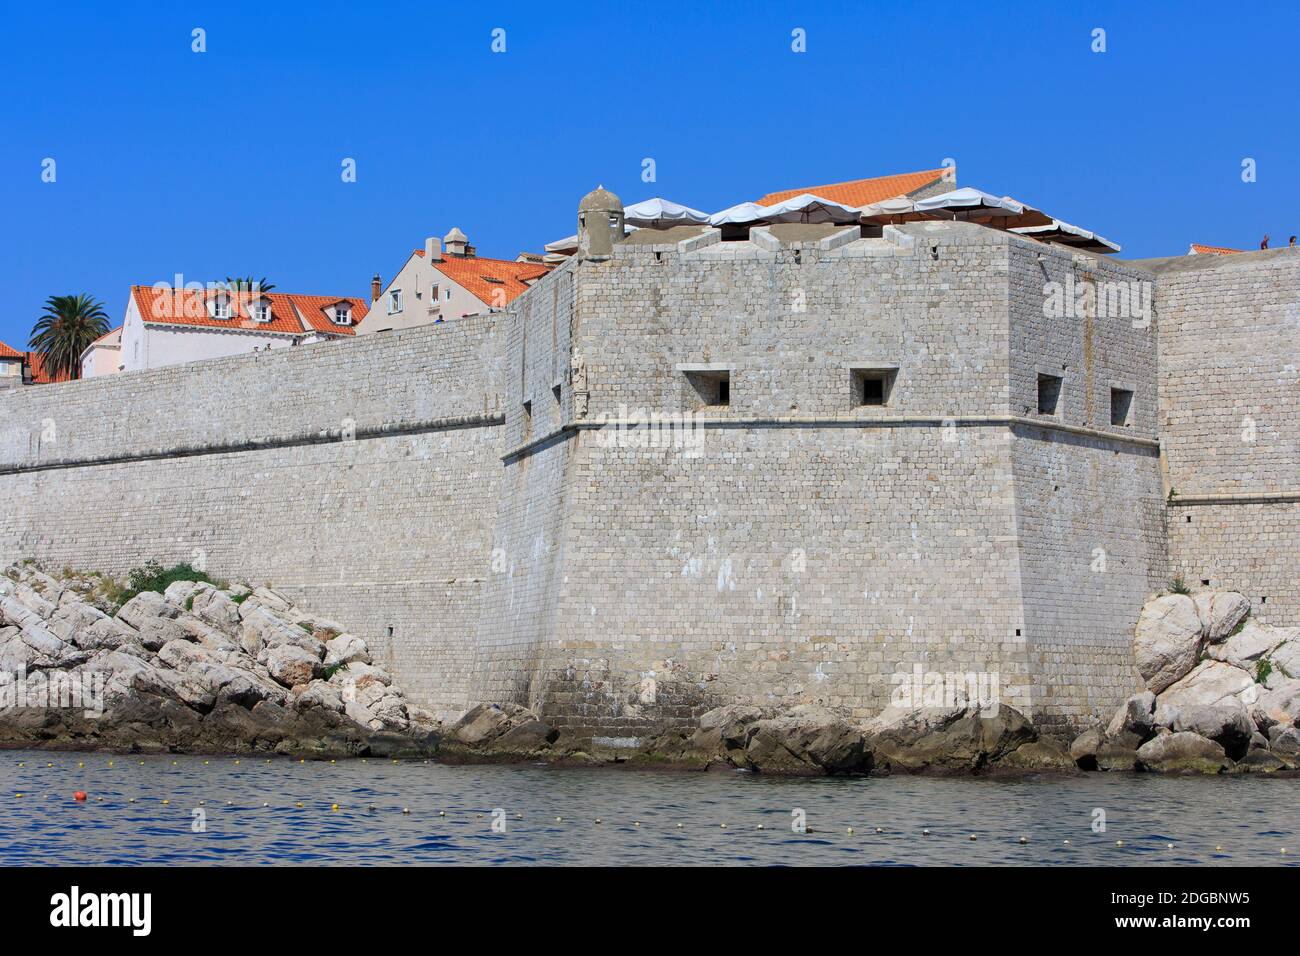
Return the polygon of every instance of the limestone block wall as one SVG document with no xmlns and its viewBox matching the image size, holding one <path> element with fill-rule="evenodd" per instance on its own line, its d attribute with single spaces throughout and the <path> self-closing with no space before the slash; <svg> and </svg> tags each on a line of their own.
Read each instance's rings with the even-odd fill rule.
<svg viewBox="0 0 1300 956">
<path fill-rule="evenodd" d="M 499 349 L 494 320 L 482 318 L 340 342 L 30 389 L 0 396 L 4 435 L 0 451 L 0 559 L 26 558 L 118 573 L 149 560 L 202 562 L 213 575 L 276 585 L 312 611 L 335 617 L 369 642 L 414 699 L 444 714 L 458 712 L 467 696 L 482 582 L 488 566 L 500 466 Z"/>
<path fill-rule="evenodd" d="M 747 241 L 624 245 L 607 262 L 572 262 L 511 308 L 505 400 L 508 440 L 497 539 L 509 571 L 491 578 L 479 640 L 491 688 L 542 707 L 548 718 L 580 733 L 634 735 L 664 720 L 685 722 L 712 705 L 736 701 L 783 706 L 818 700 L 865 718 L 886 706 L 898 675 L 919 664 L 928 672 L 995 672 L 1006 700 L 1069 722 L 1113 703 L 1134 684 L 1125 635 L 1162 560 L 1154 424 L 1154 332 L 1123 332 L 1121 345 L 1090 341 L 1081 328 L 1049 329 L 1017 313 L 1040 246 L 965 224 L 924 224 L 889 230 L 884 238 L 781 242 L 760 230 Z M 1130 427 L 1091 429 L 1082 407 L 1043 428 L 1018 429 L 1029 352 L 1090 367 L 1088 382 L 1108 399 L 1111 378 L 1133 381 L 1146 403 Z M 1103 579 L 1060 559 L 1080 556 L 1077 535 L 1102 534 L 1119 572 Z M 853 392 L 854 371 L 862 367 L 896 369 L 886 405 L 862 405 Z M 689 376 L 700 369 L 730 376 L 727 406 L 705 408 Z M 573 361 L 559 402 L 543 392 L 566 356 Z M 1063 455 L 1051 492 L 1034 486 Z M 1033 315 L 1042 316 L 1043 279 L 1036 280 Z M 644 425 L 662 415 L 679 434 Z M 1067 606 L 1053 616 L 1047 602 L 1060 597 Z M 1055 268 L 1075 269 L 1069 254 Z"/>
<path fill-rule="evenodd" d="M 1149 272 L 1099 257 L 1014 239 L 1010 246 L 1011 410 L 1025 421 L 1013 429 L 1012 451 L 1025 637 L 1033 674 L 1036 712 L 1076 725 L 1112 712 L 1118 701 L 1141 686 L 1131 658 L 1132 630 L 1146 596 L 1167 583 L 1156 420 L 1158 343 Z M 1038 379 L 1042 373 L 1063 379 L 1056 412 L 1039 414 Z M 1125 424 L 1111 424 L 1111 389 L 1133 392 Z"/>
<path fill-rule="evenodd" d="M 1157 275 L 1157 305 L 1160 317 L 1160 426 L 1171 498 L 1167 512 L 1171 569 L 1193 587 L 1205 582 L 1247 593 L 1258 618 L 1280 625 L 1300 625 L 1300 576 L 1295 567 L 1300 549 L 1300 252 L 1281 249 L 1226 256 L 1183 257 L 1147 263 Z"/>
</svg>

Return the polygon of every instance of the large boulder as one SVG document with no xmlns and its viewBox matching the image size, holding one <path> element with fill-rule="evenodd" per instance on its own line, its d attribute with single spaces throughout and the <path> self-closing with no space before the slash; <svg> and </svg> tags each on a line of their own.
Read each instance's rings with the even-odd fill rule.
<svg viewBox="0 0 1300 956">
<path fill-rule="evenodd" d="M 1207 647 L 1206 653 L 1209 658 L 1234 665 L 1254 673 L 1256 668 L 1256 662 L 1270 653 L 1284 640 L 1286 634 L 1266 625 L 1261 625 L 1254 621 L 1248 621 L 1241 630 L 1233 634 L 1221 643 Z"/>
<path fill-rule="evenodd" d="M 482 747 L 488 745 L 518 725 L 537 718 L 530 710 L 518 705 L 481 703 L 469 709 L 454 723 L 447 733 L 448 739 L 472 747 Z"/>
<path fill-rule="evenodd" d="M 1300 679 L 1300 628 L 1280 628 L 1276 629 L 1284 635 L 1283 639 L 1268 656 L 1269 672 L 1265 685 L 1271 688 L 1288 679 Z"/>
<path fill-rule="evenodd" d="M 225 593 L 215 588 L 206 588 L 198 591 L 193 595 L 190 610 L 196 617 L 229 637 L 239 636 L 241 629 L 241 621 L 240 606 Z"/>
<path fill-rule="evenodd" d="M 362 640 L 350 634 L 342 633 L 325 642 L 325 666 L 358 663 L 370 665 L 371 658 L 366 645 Z"/>
<path fill-rule="evenodd" d="M 730 750 L 744 751 L 748 745 L 753 724 L 765 716 L 761 709 L 752 705 L 732 704 L 712 709 L 699 717 L 697 729 L 692 739 L 693 748 L 706 753 L 717 753 Z"/>
<path fill-rule="evenodd" d="M 264 651 L 284 645 L 294 646 L 312 653 L 318 660 L 324 657 L 325 649 L 323 643 L 302 628 L 281 619 L 268 609 L 259 607 L 242 616 L 239 641 L 245 652 L 253 656 L 260 656 Z"/>
<path fill-rule="evenodd" d="M 1137 754 L 1140 766 L 1144 769 L 1166 773 L 1219 773 L 1229 768 L 1231 763 L 1220 744 L 1192 732 L 1160 733 L 1139 748 Z"/>
<path fill-rule="evenodd" d="M 1253 704 L 1249 705 L 1252 716 L 1258 725 L 1268 728 L 1276 724 L 1287 726 L 1295 724 L 1300 718 L 1300 680 L 1288 679 L 1271 688 L 1264 690 Z"/>
<path fill-rule="evenodd" d="M 1250 601 L 1243 595 L 1236 592 L 1205 590 L 1194 594 L 1193 599 L 1205 639 L 1210 644 L 1218 643 L 1230 635 L 1250 612 Z"/>
<path fill-rule="evenodd" d="M 870 747 L 874 750 L 876 765 L 912 771 L 931 769 L 977 771 L 1037 738 L 1031 723 L 1017 710 L 1005 704 L 983 711 L 977 704 L 948 708 L 888 708 L 867 725 Z"/>
<path fill-rule="evenodd" d="M 185 636 L 185 632 L 176 621 L 183 611 L 181 607 L 170 602 L 157 592 L 141 592 L 125 604 L 117 613 L 117 619 L 138 632 L 135 640 L 147 649 L 155 652 L 168 642 Z"/>
<path fill-rule="evenodd" d="M 1204 706 L 1208 707 L 1231 706 L 1244 702 L 1242 695 L 1250 688 L 1255 686 L 1253 676 L 1246 671 L 1227 663 L 1207 660 L 1198 665 L 1192 671 L 1158 695 L 1155 714 L 1156 722 L 1164 726 L 1171 726 L 1178 710 L 1187 707 Z"/>
<path fill-rule="evenodd" d="M 1256 733 L 1256 728 L 1244 705 L 1239 703 L 1234 706 L 1189 706 L 1178 709 L 1170 727 L 1175 732 L 1191 732 L 1218 743 L 1232 760 L 1241 760 L 1250 749 L 1252 738 Z"/>
<path fill-rule="evenodd" d="M 266 666 L 272 677 L 279 683 L 287 687 L 308 683 L 313 679 L 321 676 L 323 669 L 320 659 L 316 655 L 293 644 L 281 644 L 270 649 L 266 654 Z"/>
<path fill-rule="evenodd" d="M 757 721 L 752 724 L 744 758 L 749 768 L 762 772 L 805 773 L 856 773 L 869 771 L 872 766 L 872 753 L 862 730 L 828 709 L 814 705 L 801 705 L 778 717 Z"/>
<path fill-rule="evenodd" d="M 1106 736 L 1110 738 L 1118 738 L 1122 733 L 1132 733 L 1144 741 L 1155 733 L 1156 727 L 1154 716 L 1156 697 L 1151 691 L 1143 691 L 1128 698 L 1117 710 L 1106 729 Z"/>
<path fill-rule="evenodd" d="M 1149 690 L 1158 694 L 1190 672 L 1196 664 L 1202 645 L 1202 624 L 1194 602 L 1187 595 L 1169 594 L 1150 601 L 1143 607 L 1135 629 L 1133 646 L 1137 667 Z"/>
</svg>

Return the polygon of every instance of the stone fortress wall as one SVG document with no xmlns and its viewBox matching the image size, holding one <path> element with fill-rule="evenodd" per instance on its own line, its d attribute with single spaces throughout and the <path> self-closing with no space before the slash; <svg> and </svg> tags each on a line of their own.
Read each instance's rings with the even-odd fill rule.
<svg viewBox="0 0 1300 956">
<path fill-rule="evenodd" d="M 1291 248 L 1223 256 L 1180 257 L 1143 263 L 1156 276 L 1156 304 L 1160 316 L 1161 384 L 1160 429 L 1170 491 L 1168 534 L 1172 570 L 1190 585 L 1235 589 L 1249 596 L 1257 619 L 1278 625 L 1300 625 L 1300 254 Z"/>
<path fill-rule="evenodd" d="M 1278 255 L 1241 271 L 1218 262 L 1186 270 L 1106 260 L 959 222 L 886 227 L 877 239 L 838 229 L 758 228 L 743 242 L 695 229 L 618 244 L 608 259 L 572 258 L 500 314 L 350 340 L 0 394 L 0 555 L 109 571 L 201 557 L 213 574 L 270 583 L 363 636 L 416 700 L 448 718 L 480 699 L 537 705 L 552 722 L 592 736 L 631 736 L 729 701 L 785 706 L 817 700 L 864 718 L 884 707 L 900 672 L 996 672 L 1006 699 L 1044 721 L 1077 724 L 1108 711 L 1138 684 L 1128 645 L 1144 597 L 1176 572 L 1264 597 L 1274 623 L 1295 623 L 1295 502 L 1190 503 L 1192 494 L 1297 490 L 1294 400 L 1294 337 L 1279 348 L 1252 342 L 1256 327 L 1295 327 L 1296 265 Z M 1261 413 L 1259 457 L 1216 464 L 1221 451 L 1200 416 L 1170 414 L 1196 396 L 1196 364 L 1239 359 Z M 1044 315 L 1044 284 L 1150 282 L 1160 289 L 1146 323 L 1094 309 L 1058 318 Z M 884 370 L 893 378 L 886 406 L 859 404 L 860 376 Z M 1217 536 L 1179 514 L 1211 515 L 1232 508 L 1231 530 Z M 1061 378 L 1056 413 L 1038 414 L 1041 375 Z M 728 405 L 702 408 L 701 388 L 727 374 Z M 1132 392 L 1125 422 L 1111 424 L 1111 390 Z M 1214 343 L 1229 321 L 1242 354 Z M 668 429 L 646 429 L 643 414 L 670 415 Z M 1241 522 L 1237 512 L 1273 508 L 1265 521 Z"/>
<path fill-rule="evenodd" d="M 54 565 L 119 573 L 150 560 L 201 562 L 213 576 L 270 583 L 313 611 L 336 618 L 366 640 L 416 698 L 442 712 L 455 711 L 466 697 L 500 466 L 499 346 L 495 319 L 486 317 L 369 337 L 5 392 L 0 405 L 0 561 L 34 557 Z"/>
</svg>

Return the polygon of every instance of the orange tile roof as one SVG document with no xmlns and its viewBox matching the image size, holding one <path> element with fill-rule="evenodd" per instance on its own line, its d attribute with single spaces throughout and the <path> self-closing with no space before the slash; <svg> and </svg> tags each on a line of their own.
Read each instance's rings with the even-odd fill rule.
<svg viewBox="0 0 1300 956">
<path fill-rule="evenodd" d="M 43 356 L 39 352 L 30 351 L 24 354 L 29 368 L 32 384 L 46 384 L 71 381 L 73 376 L 67 372 L 62 372 L 55 374 L 46 370 Z"/>
<path fill-rule="evenodd" d="M 1226 247 L 1221 247 L 1192 243 L 1189 254 L 1205 254 L 1222 255 L 1233 254 L 1243 252 L 1243 250 Z"/>
<path fill-rule="evenodd" d="M 490 306 L 497 307 L 508 304 L 529 289 L 528 280 L 535 280 L 547 274 L 552 267 L 544 265 L 471 256 L 467 257 L 447 256 L 442 260 L 431 263 L 434 267 Z M 415 253 L 423 258 L 425 251 L 418 248 Z M 504 303 L 499 299 L 498 290 L 504 292 Z"/>
<path fill-rule="evenodd" d="M 0 359 L 20 359 L 24 358 L 24 354 L 12 348 L 0 340 Z"/>
<path fill-rule="evenodd" d="M 271 302 L 271 319 L 264 323 L 252 318 L 249 307 L 255 295 L 249 292 L 226 293 L 231 299 L 231 319 L 217 319 L 210 316 L 207 309 L 207 300 L 217 292 L 208 290 L 159 288 L 144 286 L 132 286 L 132 295 L 143 320 L 150 323 L 212 328 L 238 329 L 293 334 L 315 331 L 341 335 L 355 335 L 355 327 L 368 313 L 368 305 L 360 298 L 305 295 L 270 292 L 262 295 Z M 324 313 L 324 308 L 339 302 L 348 302 L 352 307 L 352 321 L 350 326 L 335 325 Z"/>
<path fill-rule="evenodd" d="M 943 168 L 923 171 L 791 189 L 769 193 L 756 201 L 761 205 L 771 205 L 804 193 L 812 193 L 822 198 L 853 207 L 858 207 L 887 199 L 910 194 L 941 179 L 947 170 Z"/>
</svg>

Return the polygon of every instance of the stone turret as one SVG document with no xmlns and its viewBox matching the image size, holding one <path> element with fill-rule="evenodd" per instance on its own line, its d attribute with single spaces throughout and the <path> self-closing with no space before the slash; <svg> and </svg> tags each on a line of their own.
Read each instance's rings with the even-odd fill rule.
<svg viewBox="0 0 1300 956">
<path fill-rule="evenodd" d="M 602 260 L 612 256 L 613 244 L 624 237 L 624 211 L 620 198 L 600 186 L 581 199 L 578 216 L 578 255 L 583 258 Z"/>
</svg>

